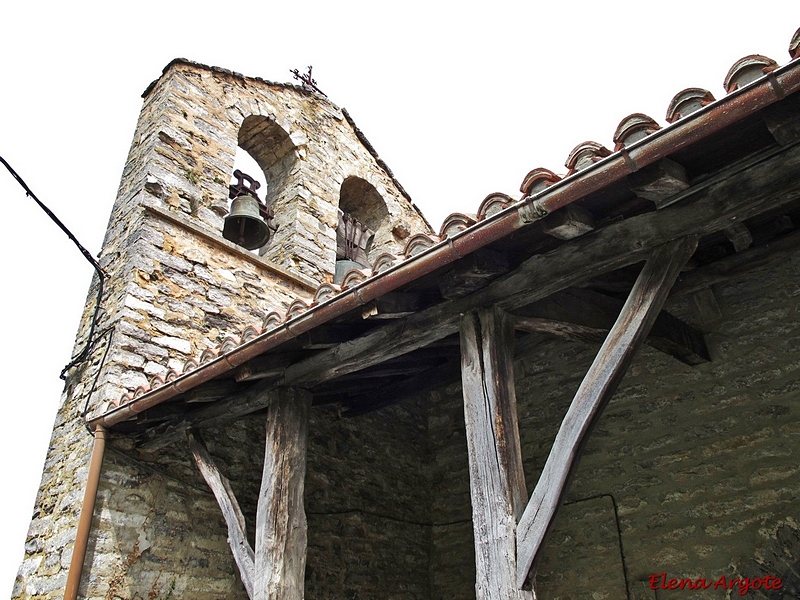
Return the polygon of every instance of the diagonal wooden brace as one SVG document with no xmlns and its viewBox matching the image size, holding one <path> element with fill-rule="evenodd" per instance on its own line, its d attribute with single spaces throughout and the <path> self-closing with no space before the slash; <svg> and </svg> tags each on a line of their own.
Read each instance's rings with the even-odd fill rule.
<svg viewBox="0 0 800 600">
<path fill-rule="evenodd" d="M 254 578 L 254 552 L 247 540 L 245 519 L 228 480 L 219 470 L 197 431 L 187 433 L 190 450 L 197 466 L 215 496 L 223 514 L 228 530 L 228 542 L 248 596 L 252 600 L 254 596 L 253 584 Z"/>
<path fill-rule="evenodd" d="M 523 587 L 539 560 L 546 536 L 551 528 L 558 509 L 576 471 L 581 452 L 589 434 L 622 378 L 639 348 L 645 340 L 679 272 L 696 248 L 697 238 L 692 236 L 664 244 L 654 250 L 641 272 L 614 325 L 577 391 L 558 432 L 539 480 L 518 524 L 516 532 L 517 567 L 516 584 L 519 589 Z"/>
</svg>

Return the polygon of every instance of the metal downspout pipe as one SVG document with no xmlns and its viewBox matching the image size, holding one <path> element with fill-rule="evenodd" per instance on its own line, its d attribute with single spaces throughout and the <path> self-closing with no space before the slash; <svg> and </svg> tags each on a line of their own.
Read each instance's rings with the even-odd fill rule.
<svg viewBox="0 0 800 600">
<path fill-rule="evenodd" d="M 106 443 L 106 429 L 99 424 L 94 431 L 94 440 L 90 462 L 87 482 L 79 520 L 78 528 L 65 589 L 64 600 L 77 600 L 78 591 L 84 564 L 95 504 Z"/>
</svg>

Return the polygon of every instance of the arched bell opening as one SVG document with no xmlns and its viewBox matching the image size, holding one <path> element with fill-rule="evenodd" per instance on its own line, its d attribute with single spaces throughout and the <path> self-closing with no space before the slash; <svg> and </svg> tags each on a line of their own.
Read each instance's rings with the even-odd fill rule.
<svg viewBox="0 0 800 600">
<path fill-rule="evenodd" d="M 357 177 L 349 177 L 342 183 L 339 201 L 339 218 L 337 229 L 336 270 L 334 281 L 338 283 L 346 272 L 354 268 L 366 268 L 370 266 L 370 257 L 376 236 L 384 232 L 389 215 L 385 202 L 378 191 L 369 182 Z"/>
<path fill-rule="evenodd" d="M 234 176 L 231 182 L 231 211 L 226 219 L 226 238 L 249 249 L 264 254 L 270 235 L 260 238 L 265 226 L 257 221 L 261 219 L 273 230 L 277 225 L 272 217 L 280 210 L 281 193 L 285 190 L 288 177 L 295 165 L 296 159 L 295 147 L 286 131 L 270 118 L 262 116 L 250 116 L 245 118 L 239 130 Z M 254 246 L 256 239 L 266 239 L 263 244 Z M 257 204 L 244 199 L 245 195 L 253 197 Z M 245 230 L 254 233 L 244 237 Z"/>
</svg>

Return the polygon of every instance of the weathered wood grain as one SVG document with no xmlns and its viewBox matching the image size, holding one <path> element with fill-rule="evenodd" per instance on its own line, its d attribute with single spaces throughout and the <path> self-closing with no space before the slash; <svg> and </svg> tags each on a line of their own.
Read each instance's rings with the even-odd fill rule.
<svg viewBox="0 0 800 600">
<path fill-rule="evenodd" d="M 517 528 L 517 586 L 523 587 L 540 554 L 545 539 L 576 469 L 582 448 L 590 432 L 625 373 L 636 352 L 644 341 L 681 268 L 696 249 L 697 237 L 691 237 L 665 244 L 654 251 L 642 270 L 616 322 L 580 386 L 560 427 L 541 475 Z"/>
<path fill-rule="evenodd" d="M 515 328 L 532 333 L 540 333 L 568 339 L 593 342 L 602 342 L 613 325 L 624 304 L 623 300 L 585 289 L 572 289 L 554 294 L 546 299 L 523 308 L 515 318 Z M 645 343 L 687 364 L 694 365 L 709 362 L 709 353 L 702 333 L 665 311 L 660 311 Z"/>
<path fill-rule="evenodd" d="M 745 224 L 741 223 L 737 223 L 723 229 L 724 234 L 732 244 L 736 252 L 740 252 L 751 246 L 753 242 L 753 238 L 749 230 Z"/>
<path fill-rule="evenodd" d="M 522 465 L 514 384 L 513 361 L 514 336 L 510 319 L 500 309 L 490 308 L 466 314 L 461 320 L 461 356 L 465 422 L 466 426 L 476 563 L 476 600 L 534 599 L 533 593 L 518 590 L 515 584 L 516 564 L 515 539 L 516 521 L 521 516 L 527 497 Z"/>
<path fill-rule="evenodd" d="M 736 254 L 731 255 L 688 272 L 681 274 L 671 292 L 670 297 L 679 297 L 686 294 L 692 294 L 724 281 L 743 276 L 752 271 L 765 268 L 778 263 L 795 254 L 800 250 L 800 230 L 780 236 L 761 246 L 751 247 Z"/>
<path fill-rule="evenodd" d="M 595 220 L 593 215 L 586 209 L 577 205 L 569 205 L 545 217 L 541 222 L 543 232 L 548 235 L 564 240 L 569 240 L 585 234 L 594 229 L 595 225 Z"/>
<path fill-rule="evenodd" d="M 220 507 L 228 529 L 228 541 L 242 581 L 249 598 L 254 599 L 254 552 L 247 539 L 245 519 L 228 480 L 219 470 L 197 431 L 187 433 L 190 451 L 199 470 L 212 491 Z"/>
<path fill-rule="evenodd" d="M 278 388 L 273 390 L 267 416 L 265 456 L 256 517 L 254 600 L 302 600 L 304 595 L 304 583 L 307 542 L 307 526 L 303 498 L 306 464 L 307 435 L 311 396 L 307 391 L 294 388 Z"/>
</svg>

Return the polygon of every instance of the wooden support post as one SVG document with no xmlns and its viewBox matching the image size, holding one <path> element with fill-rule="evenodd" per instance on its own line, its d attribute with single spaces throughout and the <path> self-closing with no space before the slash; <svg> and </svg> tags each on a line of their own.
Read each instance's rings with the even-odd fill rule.
<svg viewBox="0 0 800 600">
<path fill-rule="evenodd" d="M 304 595 L 304 581 L 307 545 L 307 526 L 303 498 L 306 462 L 307 434 L 311 396 L 309 392 L 296 388 L 278 388 L 271 392 L 267 418 L 265 457 L 256 520 L 254 600 L 302 600 Z"/>
<path fill-rule="evenodd" d="M 556 514 L 576 469 L 582 449 L 590 432 L 626 371 L 638 349 L 644 341 L 682 267 L 696 249 L 697 237 L 691 237 L 667 243 L 655 249 L 642 270 L 620 314 L 578 390 L 561 425 L 539 480 L 517 528 L 517 587 L 523 587 L 540 556 L 544 540 L 552 525 Z"/>
<path fill-rule="evenodd" d="M 515 584 L 516 564 L 515 535 L 516 523 L 524 508 L 527 497 L 522 466 L 513 371 L 514 334 L 510 319 L 498 307 L 465 314 L 461 319 L 461 346 L 462 380 L 469 463 L 476 562 L 476 600 L 534 599 L 533 593 L 519 590 Z"/>
<path fill-rule="evenodd" d="M 249 599 L 253 600 L 254 560 L 254 552 L 247 539 L 245 519 L 228 480 L 219 470 L 216 465 L 197 431 L 187 433 L 192 455 L 198 468 L 214 494 L 221 509 L 228 528 L 228 541 Z"/>
</svg>

